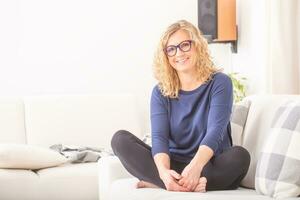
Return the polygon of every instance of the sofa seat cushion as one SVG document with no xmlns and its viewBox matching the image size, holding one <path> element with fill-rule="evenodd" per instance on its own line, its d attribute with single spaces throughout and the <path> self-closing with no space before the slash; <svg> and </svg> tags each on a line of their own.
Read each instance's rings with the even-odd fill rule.
<svg viewBox="0 0 300 200">
<path fill-rule="evenodd" d="M 228 199 L 233 200 L 271 200 L 272 198 L 262 195 L 257 194 L 254 189 L 250 189 L 240 188 L 236 190 L 216 191 L 211 191 L 204 193 L 195 193 L 189 192 L 191 193 L 181 192 L 171 192 L 161 189 L 148 188 L 138 189 L 135 188 L 136 184 L 138 180 L 134 178 L 128 178 L 124 179 L 120 179 L 113 182 L 111 186 L 110 193 L 110 200 L 141 200 L 139 199 L 148 200 L 156 200 L 160 199 L 167 200 L 220 200 Z M 298 199 L 296 198 L 288 198 L 291 199 Z"/>
<path fill-rule="evenodd" d="M 39 181 L 39 177 L 37 174 L 30 170 L 10 169 L 0 169 L 0 199 L 11 200 L 36 200 L 41 198 L 37 198 L 36 189 L 38 186 Z"/>
<path fill-rule="evenodd" d="M 97 163 L 92 163 L 68 164 L 57 167 L 43 169 L 38 171 L 9 169 L 0 169 L 0 199 L 11 200 L 83 200 L 98 200 L 98 178 Z"/>
<path fill-rule="evenodd" d="M 43 200 L 51 200 L 55 199 L 64 200 L 77 200 L 81 199 L 90 200 L 98 200 L 98 176 L 97 163 L 91 162 L 92 163 L 68 164 L 57 167 L 52 168 L 48 168 L 37 171 L 37 173 L 40 179 L 39 189 L 39 193 L 43 198 Z"/>
</svg>

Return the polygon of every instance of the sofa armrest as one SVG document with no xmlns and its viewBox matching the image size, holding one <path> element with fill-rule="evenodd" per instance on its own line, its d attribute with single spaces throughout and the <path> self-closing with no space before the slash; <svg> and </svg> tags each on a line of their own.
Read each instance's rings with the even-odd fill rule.
<svg viewBox="0 0 300 200">
<path fill-rule="evenodd" d="M 98 184 L 99 182 L 99 199 L 102 200 L 110 200 L 108 199 L 109 197 L 110 187 L 113 182 L 118 179 L 126 178 L 130 178 L 132 177 L 123 166 L 117 156 L 107 156 L 107 157 L 103 157 L 98 161 L 99 179 Z"/>
</svg>

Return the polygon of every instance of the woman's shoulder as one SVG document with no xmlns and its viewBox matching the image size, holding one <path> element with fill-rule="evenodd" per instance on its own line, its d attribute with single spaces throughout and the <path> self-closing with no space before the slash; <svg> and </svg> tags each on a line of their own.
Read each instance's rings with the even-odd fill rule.
<svg viewBox="0 0 300 200">
<path fill-rule="evenodd" d="M 159 102 L 165 104 L 168 102 L 168 98 L 164 96 L 163 95 L 160 88 L 159 89 L 159 85 L 155 85 L 153 88 L 151 96 L 151 103 L 157 103 Z"/>
<path fill-rule="evenodd" d="M 228 75 L 222 72 L 217 72 L 213 75 L 212 79 L 215 85 L 216 84 L 227 84 L 231 85 L 232 84 L 231 79 Z"/>
<path fill-rule="evenodd" d="M 157 94 L 161 94 L 161 92 L 158 84 L 157 84 L 153 87 L 152 91 L 152 95 L 153 93 Z"/>
<path fill-rule="evenodd" d="M 157 96 L 155 97 L 163 98 L 164 97 L 158 84 L 157 84 L 153 87 L 152 92 L 152 96 Z"/>
</svg>

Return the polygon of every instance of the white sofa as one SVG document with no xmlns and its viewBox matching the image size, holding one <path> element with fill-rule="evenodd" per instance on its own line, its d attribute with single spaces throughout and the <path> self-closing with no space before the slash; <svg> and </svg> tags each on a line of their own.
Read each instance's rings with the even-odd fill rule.
<svg viewBox="0 0 300 200">
<path fill-rule="evenodd" d="M 107 94 L 105 95 L 80 95 L 50 96 L 12 97 L 0 97 L 0 144 L 19 144 L 36 145 L 49 148 L 48 147 L 54 144 L 77 145 L 84 146 L 110 148 L 110 141 L 113 134 L 120 129 L 127 129 L 142 136 L 140 120 L 144 118 L 137 108 L 136 97 L 126 94 Z M 98 166 L 95 161 L 94 163 L 72 164 L 38 170 L 36 171 L 17 169 L 0 169 L 0 200 L 95 200 L 99 199 L 98 185 Z"/>
<path fill-rule="evenodd" d="M 206 193 L 187 193 L 171 192 L 161 189 L 151 189 L 147 188 L 143 189 L 136 189 L 135 187 L 138 180 L 129 175 L 116 157 L 106 157 L 98 161 L 99 165 L 99 188 L 101 200 L 141 200 L 156 200 L 160 199 L 167 200 L 200 200 L 222 200 L 226 199 L 235 200 L 250 200 L 254 199 L 259 200 L 268 200 L 273 198 L 259 194 L 254 190 L 256 165 L 257 163 L 259 154 L 262 149 L 265 139 L 270 131 L 271 120 L 272 120 L 275 112 L 282 103 L 291 100 L 295 100 L 300 101 L 300 96 L 284 95 L 263 95 L 247 97 L 251 103 L 244 131 L 242 137 L 241 143 L 234 141 L 235 144 L 241 145 L 249 151 L 251 156 L 251 162 L 249 170 L 241 185 L 246 187 L 241 187 L 237 190 L 225 191 L 210 191 Z M 288 198 L 291 199 L 300 199 L 300 197 L 296 198 Z"/>
</svg>

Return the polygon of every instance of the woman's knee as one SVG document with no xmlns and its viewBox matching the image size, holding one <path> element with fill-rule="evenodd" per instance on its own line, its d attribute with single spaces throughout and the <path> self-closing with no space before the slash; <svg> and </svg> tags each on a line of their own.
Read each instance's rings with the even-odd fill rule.
<svg viewBox="0 0 300 200">
<path fill-rule="evenodd" d="M 115 150 L 126 148 L 128 139 L 129 139 L 132 134 L 129 132 L 125 130 L 120 130 L 116 132 L 113 136 L 111 140 L 111 146 L 114 151 L 117 151 Z"/>
<path fill-rule="evenodd" d="M 236 146 L 232 147 L 233 154 L 232 157 L 233 158 L 237 161 L 239 161 L 239 166 L 240 164 L 243 170 L 244 168 L 244 171 L 247 171 L 249 167 L 251 158 L 249 152 L 244 148 L 240 146 Z"/>
<path fill-rule="evenodd" d="M 250 162 L 250 155 L 249 153 L 244 147 L 240 146 L 233 146 L 232 148 L 234 155 L 240 158 L 245 158 L 245 160 L 249 160 Z"/>
</svg>

